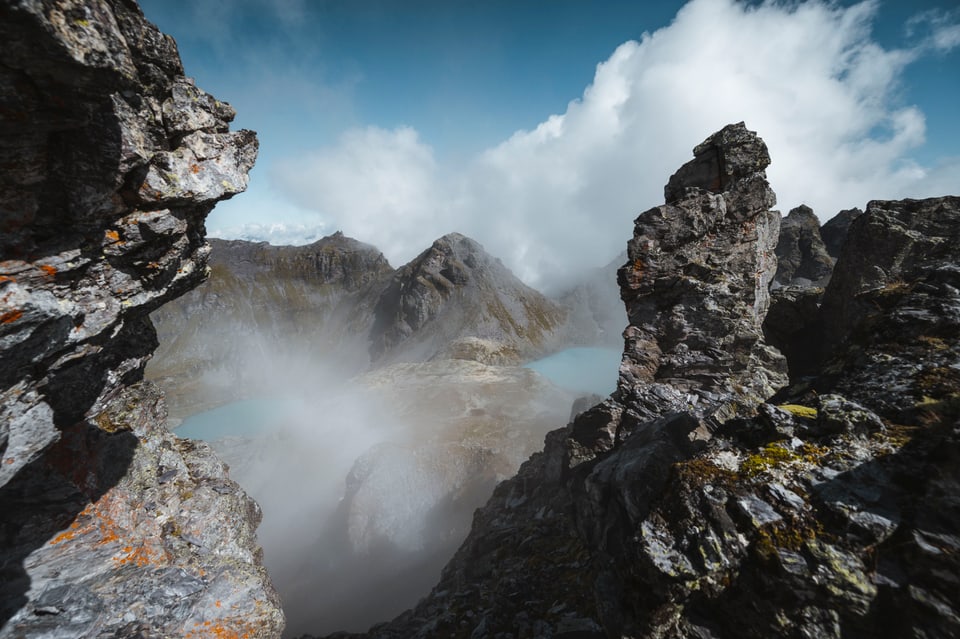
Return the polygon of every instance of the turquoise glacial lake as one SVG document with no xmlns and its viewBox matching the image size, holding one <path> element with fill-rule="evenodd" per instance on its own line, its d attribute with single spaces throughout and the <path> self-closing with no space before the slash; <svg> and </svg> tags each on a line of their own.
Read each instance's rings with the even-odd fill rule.
<svg viewBox="0 0 960 639">
<path fill-rule="evenodd" d="M 620 350 L 591 347 L 577 347 L 561 351 L 539 360 L 528 363 L 525 367 L 533 369 L 561 388 L 576 392 L 595 393 L 605 397 L 615 390 L 622 353 Z"/>
<path fill-rule="evenodd" d="M 301 403 L 289 398 L 255 398 L 235 402 L 189 416 L 173 431 L 179 437 L 211 441 L 231 436 L 251 437 L 273 430 L 282 421 L 292 416 L 302 407 Z"/>
<path fill-rule="evenodd" d="M 228 437 L 252 437 L 275 430 L 284 423 L 294 418 L 304 410 L 304 402 L 290 397 L 256 398 L 237 401 L 187 417 L 174 431 L 178 437 L 212 441 Z M 605 397 L 615 390 L 621 355 L 620 350 L 591 347 L 577 347 L 564 350 L 541 359 L 525 364 L 527 368 L 533 369 L 561 388 L 577 393 L 595 393 Z"/>
</svg>

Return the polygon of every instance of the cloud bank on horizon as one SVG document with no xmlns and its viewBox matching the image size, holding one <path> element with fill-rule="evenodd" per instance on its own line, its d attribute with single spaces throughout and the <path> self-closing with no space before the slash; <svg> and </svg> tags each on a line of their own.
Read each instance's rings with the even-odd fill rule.
<svg viewBox="0 0 960 639">
<path fill-rule="evenodd" d="M 767 172 L 783 213 L 802 203 L 811 206 L 824 221 L 843 208 L 863 207 L 868 200 L 934 196 L 956 192 L 960 181 L 960 155 L 942 158 L 924 167 L 910 155 L 925 142 L 925 120 L 920 108 L 903 103 L 899 92 L 906 68 L 921 57 L 941 55 L 960 46 L 959 15 L 933 11 L 920 14 L 906 26 L 913 39 L 906 48 L 883 48 L 870 35 L 879 4 L 870 0 L 846 8 L 819 2 L 749 5 L 731 0 L 690 0 L 668 26 L 624 44 L 597 66 L 593 82 L 565 110 L 458 165 L 447 165 L 414 128 L 353 128 L 342 134 L 336 144 L 277 161 L 268 176 L 271 191 L 294 207 L 318 214 L 320 232 L 298 222 L 239 228 L 210 228 L 212 235 L 298 244 L 338 230 L 378 247 L 395 266 L 408 261 L 441 235 L 455 230 L 475 238 L 523 279 L 534 286 L 554 285 L 613 258 L 625 247 L 635 215 L 663 201 L 662 189 L 670 174 L 690 158 L 691 148 L 727 123 L 743 121 L 767 142 L 773 162 Z"/>
</svg>

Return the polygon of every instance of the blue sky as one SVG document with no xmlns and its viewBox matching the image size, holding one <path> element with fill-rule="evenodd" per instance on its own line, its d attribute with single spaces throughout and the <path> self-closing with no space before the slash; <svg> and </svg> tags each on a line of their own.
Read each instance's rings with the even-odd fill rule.
<svg viewBox="0 0 960 639">
<path fill-rule="evenodd" d="M 567 0 L 141 0 L 146 16 L 176 38 L 187 73 L 204 89 L 237 107 L 237 126 L 258 130 L 262 150 L 247 193 L 218 206 L 207 222 L 211 235 L 300 243 L 340 230 L 380 247 L 395 266 L 411 258 L 438 236 L 454 230 L 472 235 L 531 284 L 551 283 L 607 261 L 624 247 L 636 214 L 662 201 L 662 185 L 704 137 L 727 122 L 743 120 L 769 143 L 774 162 L 768 172 L 783 211 L 806 202 L 825 220 L 842 208 L 865 205 L 868 199 L 960 193 L 960 12 L 956 0 L 899 0 L 833 3 L 747 3 L 725 0 L 666 2 Z"/>
</svg>

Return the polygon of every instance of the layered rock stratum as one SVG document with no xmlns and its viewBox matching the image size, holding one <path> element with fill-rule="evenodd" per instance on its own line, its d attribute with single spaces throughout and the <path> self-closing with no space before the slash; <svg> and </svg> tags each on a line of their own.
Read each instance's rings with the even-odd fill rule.
<svg viewBox="0 0 960 639">
<path fill-rule="evenodd" d="M 960 278 L 960 197 L 872 203 L 851 225 L 821 306 L 809 315 L 831 348 L 811 358 L 812 373 L 787 384 L 783 359 L 765 344 L 761 329 L 768 303 L 766 290 L 776 268 L 777 215 L 769 210 L 775 201 L 762 172 L 770 160 L 762 141 L 741 124 L 728 126 L 695 149 L 695 158 L 669 180 L 665 204 L 639 215 L 619 282 L 630 320 L 617 392 L 548 436 L 543 452 L 533 455 L 475 515 L 471 532 L 431 592 L 415 608 L 356 637 L 584 638 L 631 637 L 954 637 L 960 635 L 960 501 Z"/>
<path fill-rule="evenodd" d="M 261 511 L 227 476 L 226 469 L 205 445 L 178 440 L 166 431 L 164 399 L 157 389 L 139 380 L 158 339 L 147 314 L 203 281 L 209 248 L 204 239 L 204 219 L 216 202 L 244 191 L 258 148 L 254 132 L 228 130 L 235 111 L 197 87 L 184 73 L 174 41 L 147 21 L 133 1 L 6 2 L 0 8 L 0 271 L 0 593 L 0 637 L 152 637 L 278 637 L 284 624 L 279 602 L 262 565 L 254 533 Z"/>
</svg>

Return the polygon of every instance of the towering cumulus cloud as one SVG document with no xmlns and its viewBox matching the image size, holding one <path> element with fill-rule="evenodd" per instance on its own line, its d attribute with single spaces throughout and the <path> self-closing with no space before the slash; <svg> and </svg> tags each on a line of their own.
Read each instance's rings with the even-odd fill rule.
<svg viewBox="0 0 960 639">
<path fill-rule="evenodd" d="M 924 113 L 899 101 L 898 90 L 906 68 L 921 57 L 946 52 L 958 45 L 957 27 L 940 14 L 922 14 L 912 24 L 914 44 L 902 49 L 883 48 L 870 35 L 880 4 L 869 0 L 846 8 L 821 2 L 752 4 L 730 0 L 694 0 L 683 7 L 669 26 L 621 45 L 597 69 L 591 85 L 559 115 L 552 115 L 531 131 L 520 131 L 461 166 L 447 166 L 410 128 L 357 130 L 344 135 L 336 145 L 286 163 L 272 176 L 278 188 L 302 207 L 321 213 L 334 227 L 381 247 L 393 263 L 404 263 L 432 238 L 456 229 L 478 239 L 529 284 L 551 284 L 585 267 L 601 265 L 619 251 L 638 203 L 659 202 L 662 176 L 683 161 L 687 149 L 727 122 L 743 120 L 763 132 L 774 161 L 768 177 L 786 211 L 804 202 L 825 219 L 846 208 L 863 205 L 871 197 L 918 197 L 940 193 L 960 179 L 960 165 L 954 161 L 924 167 L 910 156 L 925 140 Z"/>
</svg>

